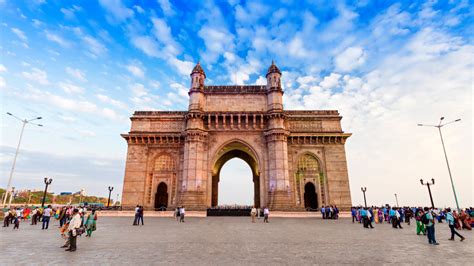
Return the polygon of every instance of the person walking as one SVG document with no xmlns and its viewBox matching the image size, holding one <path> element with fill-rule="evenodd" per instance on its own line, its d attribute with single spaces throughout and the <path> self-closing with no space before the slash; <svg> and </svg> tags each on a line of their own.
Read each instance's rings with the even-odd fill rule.
<svg viewBox="0 0 474 266">
<path fill-rule="evenodd" d="M 399 227 L 397 228 L 403 229 L 402 225 L 401 227 L 401 223 L 403 220 L 401 217 L 400 210 L 401 212 L 401 209 L 397 209 L 399 208 L 395 209 L 395 211 L 396 223 L 395 228 Z"/>
<path fill-rule="evenodd" d="M 139 220 L 138 221 L 137 225 L 139 225 L 140 224 L 140 220 L 142 225 L 144 225 L 144 210 L 143 206 L 139 206 L 138 215 Z"/>
<path fill-rule="evenodd" d="M 176 221 L 179 221 L 180 213 L 180 207 L 178 207 L 180 206 L 176 207 L 174 215 L 175 215 Z"/>
<path fill-rule="evenodd" d="M 369 226 L 372 230 L 374 228 L 372 224 L 373 213 L 369 210 L 371 209 L 367 210 L 366 209 L 367 217 L 367 227 L 365 228 L 369 228 Z"/>
<path fill-rule="evenodd" d="M 251 219 L 252 223 L 255 223 L 255 219 L 257 212 L 257 210 L 254 205 L 251 210 Z"/>
<path fill-rule="evenodd" d="M 92 209 L 91 213 L 88 216 L 85 223 L 86 229 L 87 227 L 86 234 L 87 232 L 86 237 L 91 237 L 92 233 L 92 232 L 96 230 L 96 226 L 97 216 L 95 209 Z"/>
<path fill-rule="evenodd" d="M 451 233 L 451 238 L 448 239 L 454 241 L 455 239 L 455 235 L 459 236 L 462 239 L 459 241 L 464 241 L 465 239 L 465 237 L 464 237 L 455 230 L 455 225 L 454 227 L 455 221 L 455 220 L 450 208 L 447 208 L 446 211 L 446 220 L 449 226 Z"/>
<path fill-rule="evenodd" d="M 47 230 L 49 226 L 50 219 L 52 212 L 51 205 L 48 205 L 46 209 L 43 210 L 42 226 L 42 230 Z"/>
<path fill-rule="evenodd" d="M 138 225 L 139 215 L 139 205 L 136 205 L 135 210 L 134 220 L 133 225 L 135 225 L 133 226 Z"/>
<path fill-rule="evenodd" d="M 420 207 L 415 213 L 416 227 L 416 231 L 417 235 L 424 234 L 422 235 L 426 235 L 426 230 L 425 226 L 422 222 L 422 218 L 424 215 L 424 213 L 422 209 Z"/>
<path fill-rule="evenodd" d="M 180 222 L 184 222 L 185 214 L 185 206 L 181 206 L 180 210 L 179 208 L 180 216 Z"/>
<path fill-rule="evenodd" d="M 351 211 L 352 219 L 352 223 L 354 223 L 356 219 L 357 212 L 354 206 L 353 208 L 352 206 Z"/>
<path fill-rule="evenodd" d="M 435 233 L 435 223 L 432 211 L 427 207 L 424 208 L 425 213 L 423 219 L 422 219 L 424 224 L 426 225 L 427 235 L 429 243 L 429 244 L 438 245 L 440 244 L 436 242 Z"/>
<path fill-rule="evenodd" d="M 77 208 L 73 210 L 73 215 L 68 227 L 69 241 L 69 247 L 64 251 L 68 251 L 72 252 L 76 251 L 77 247 L 76 243 L 77 237 L 77 231 L 80 227 L 81 225 L 82 219 Z"/>
<path fill-rule="evenodd" d="M 31 225 L 36 225 L 37 223 L 38 208 L 36 206 L 31 213 L 32 214 L 31 219 Z"/>
<path fill-rule="evenodd" d="M 270 222 L 268 221 L 269 215 L 269 211 L 268 207 L 264 207 L 264 218 L 263 222 L 266 223 Z"/>
</svg>

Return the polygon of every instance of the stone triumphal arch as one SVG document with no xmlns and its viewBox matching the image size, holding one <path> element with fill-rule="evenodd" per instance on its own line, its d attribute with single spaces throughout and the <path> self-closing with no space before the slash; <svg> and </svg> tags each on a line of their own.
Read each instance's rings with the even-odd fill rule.
<svg viewBox="0 0 474 266">
<path fill-rule="evenodd" d="M 317 209 L 324 205 L 336 205 L 342 209 L 348 209 L 351 205 L 344 141 L 351 135 L 342 131 L 340 122 L 342 118 L 336 110 L 314 110 L 308 111 L 284 110 L 282 97 L 281 72 L 273 62 L 266 73 L 267 85 L 205 86 L 206 75 L 199 63 L 192 69 L 189 96 L 189 106 L 187 111 L 136 111 L 131 118 L 131 132 L 122 135 L 128 144 L 122 203 L 124 208 L 131 208 L 138 204 L 148 209 L 172 208 L 178 205 L 184 205 L 189 209 L 204 209 L 217 205 L 219 175 L 223 165 L 229 160 L 237 157 L 247 162 L 252 171 L 254 187 L 254 204 L 260 207 L 267 206 L 275 210 Z"/>
</svg>

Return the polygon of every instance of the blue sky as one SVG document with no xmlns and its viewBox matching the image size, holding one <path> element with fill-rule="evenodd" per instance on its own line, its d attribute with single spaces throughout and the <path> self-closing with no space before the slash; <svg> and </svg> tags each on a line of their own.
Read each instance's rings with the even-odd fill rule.
<svg viewBox="0 0 474 266">
<path fill-rule="evenodd" d="M 438 135 L 433 129 L 416 127 L 416 123 L 435 123 L 441 115 L 451 119 L 460 117 L 462 121 L 445 129 L 447 147 L 462 204 L 472 205 L 472 71 L 473 67 L 472 20 L 473 11 L 468 1 L 347 1 L 170 1 L 166 0 L 148 1 L 103 0 L 95 1 L 58 1 L 48 0 L 16 1 L 0 0 L 0 85 L 2 113 L 11 112 L 21 117 L 43 116 L 43 128 L 29 126 L 26 130 L 13 184 L 21 188 L 42 187 L 42 176 L 52 176 L 55 180 L 51 189 L 58 191 L 77 191 L 81 188 L 92 194 L 107 194 L 107 186 L 114 185 L 120 194 L 123 177 L 126 143 L 118 134 L 129 131 L 129 116 L 136 110 L 186 110 L 190 70 L 199 59 L 207 74 L 206 84 L 263 84 L 265 71 L 273 58 L 283 72 L 284 100 L 286 109 L 338 109 L 344 117 L 343 128 L 355 134 L 346 143 L 353 203 L 362 203 L 360 186 L 368 186 L 368 198 L 376 204 L 393 203 L 393 194 L 398 193 L 401 202 L 427 204 L 428 200 L 418 180 L 435 177 L 437 181 L 434 191 L 440 205 L 452 205 L 453 201 Z M 1 115 L 1 186 L 5 187 L 21 124 L 8 116 Z M 248 174 L 248 167 L 233 160 L 229 179 Z"/>
</svg>

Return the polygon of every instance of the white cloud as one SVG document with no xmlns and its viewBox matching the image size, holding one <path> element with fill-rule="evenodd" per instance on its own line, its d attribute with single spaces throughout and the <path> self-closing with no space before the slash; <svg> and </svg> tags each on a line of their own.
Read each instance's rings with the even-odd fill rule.
<svg viewBox="0 0 474 266">
<path fill-rule="evenodd" d="M 96 133 L 92 131 L 88 130 L 80 130 L 79 133 L 82 137 L 95 137 L 96 135 Z"/>
<path fill-rule="evenodd" d="M 26 36 L 24 32 L 17 28 L 11 28 L 12 32 L 16 35 L 17 35 L 17 37 L 24 41 L 27 41 L 28 38 Z"/>
<path fill-rule="evenodd" d="M 108 96 L 101 94 L 96 94 L 96 97 L 101 101 L 105 103 L 111 104 L 112 105 L 118 108 L 123 109 L 128 109 L 127 105 L 120 101 L 113 99 Z"/>
<path fill-rule="evenodd" d="M 165 16 L 172 16 L 176 13 L 175 12 L 172 7 L 171 2 L 170 4 L 169 0 L 158 0 L 158 2 Z"/>
<path fill-rule="evenodd" d="M 339 86 L 340 85 L 340 81 L 341 75 L 337 73 L 332 73 L 328 76 L 324 77 L 324 79 L 320 82 L 319 86 L 324 89 L 331 89 Z"/>
<path fill-rule="evenodd" d="M 61 8 L 60 10 L 63 14 L 66 19 L 72 20 L 76 19 L 75 13 L 78 11 L 80 11 L 83 9 L 79 6 L 73 5 L 72 7 L 68 8 Z"/>
<path fill-rule="evenodd" d="M 22 98 L 34 101 L 47 105 L 51 105 L 64 110 L 93 115 L 94 116 L 98 115 L 109 119 L 121 122 L 128 121 L 125 117 L 118 114 L 113 110 L 109 108 L 103 108 L 99 107 L 95 104 L 86 100 L 81 100 L 73 98 L 68 98 L 64 97 L 42 90 L 30 87 L 27 93 L 17 93 L 16 95 Z"/>
<path fill-rule="evenodd" d="M 100 5 L 105 9 L 106 9 L 111 16 L 112 17 L 108 16 L 109 21 L 114 22 L 119 21 L 117 22 L 121 22 L 125 20 L 134 16 L 134 14 L 133 10 L 128 8 L 123 4 L 121 0 L 99 0 Z"/>
<path fill-rule="evenodd" d="M 134 5 L 133 8 L 140 14 L 146 13 L 145 12 L 145 11 L 142 7 L 138 5 Z"/>
<path fill-rule="evenodd" d="M 179 96 L 184 97 L 186 100 L 188 96 L 188 89 L 186 87 L 179 83 L 171 83 L 170 86 L 172 88 L 176 90 L 177 90 Z"/>
<path fill-rule="evenodd" d="M 0 89 L 3 88 L 7 87 L 6 86 L 6 82 L 4 78 L 0 76 Z"/>
<path fill-rule="evenodd" d="M 191 72 L 194 66 L 194 63 L 192 62 L 181 60 L 180 60 L 176 58 L 170 58 L 168 61 L 168 63 L 175 67 L 176 70 L 182 75 L 189 75 Z"/>
<path fill-rule="evenodd" d="M 40 69 L 36 68 L 32 68 L 31 71 L 32 72 L 22 72 L 21 75 L 25 78 L 36 82 L 42 85 L 48 85 L 49 83 L 46 72 Z"/>
<path fill-rule="evenodd" d="M 107 52 L 108 49 L 97 39 L 91 36 L 85 35 L 83 37 L 82 35 L 82 40 L 85 44 L 86 46 L 89 50 L 92 56 L 95 57 L 100 56 Z"/>
<path fill-rule="evenodd" d="M 227 52 L 233 51 L 234 47 L 234 35 L 230 33 L 227 29 L 220 27 L 205 25 L 199 30 L 198 34 L 204 42 L 207 49 L 202 53 L 202 57 L 207 63 L 211 64 L 217 61 L 221 55 Z"/>
<path fill-rule="evenodd" d="M 353 70 L 365 63 L 366 57 L 365 53 L 362 47 L 349 47 L 339 55 L 335 58 L 335 62 L 336 70 L 344 72 L 348 72 Z"/>
<path fill-rule="evenodd" d="M 84 72 L 79 69 L 68 67 L 65 68 L 65 69 L 68 74 L 73 77 L 79 80 L 84 82 L 87 81 L 86 77 Z"/>
<path fill-rule="evenodd" d="M 7 70 L 7 68 L 2 64 L 0 64 L 0 72 L 6 72 Z"/>
<path fill-rule="evenodd" d="M 59 116 L 60 119 L 65 122 L 72 123 L 77 121 L 76 117 L 75 119 L 74 117 L 61 115 L 62 116 Z"/>
<path fill-rule="evenodd" d="M 69 47 L 70 45 L 70 43 L 60 36 L 56 34 L 52 33 L 48 31 L 45 31 L 46 37 L 49 40 L 58 44 L 63 47 Z"/>
<path fill-rule="evenodd" d="M 140 63 L 135 62 L 135 63 L 130 64 L 126 66 L 126 68 L 130 73 L 136 77 L 143 78 L 144 78 L 145 72 L 144 68 L 140 65 L 142 64 Z"/>
<path fill-rule="evenodd" d="M 255 85 L 266 85 L 267 83 L 267 81 L 265 77 L 263 76 L 259 76 L 257 80 L 255 81 Z"/>
<path fill-rule="evenodd" d="M 58 85 L 61 89 L 67 93 L 72 94 L 81 94 L 85 92 L 85 89 L 82 87 L 68 83 L 60 82 Z"/>
<path fill-rule="evenodd" d="M 162 56 L 159 50 L 159 48 L 157 44 L 151 37 L 145 36 L 133 36 L 131 40 L 133 45 L 147 55 L 151 57 L 160 57 Z"/>
<path fill-rule="evenodd" d="M 41 27 L 44 23 L 37 19 L 32 19 L 33 25 L 33 26 L 37 28 Z"/>
</svg>

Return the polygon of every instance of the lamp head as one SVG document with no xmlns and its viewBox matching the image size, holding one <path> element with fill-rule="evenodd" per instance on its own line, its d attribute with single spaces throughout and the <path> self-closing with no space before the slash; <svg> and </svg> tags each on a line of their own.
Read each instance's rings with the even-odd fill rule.
<svg viewBox="0 0 474 266">
<path fill-rule="evenodd" d="M 456 119 L 455 122 L 457 122 L 461 121 L 461 119 Z"/>
<path fill-rule="evenodd" d="M 39 127 L 43 127 L 43 125 L 42 124 L 38 124 Z"/>
<path fill-rule="evenodd" d="M 420 182 L 423 186 L 423 179 L 420 179 Z"/>
<path fill-rule="evenodd" d="M 35 118 L 39 120 L 43 118 L 41 117 L 37 117 L 38 118 Z"/>
<path fill-rule="evenodd" d="M 444 120 L 444 117 L 441 117 L 440 120 Z"/>
<path fill-rule="evenodd" d="M 6 114 L 11 116 L 13 115 L 9 112 L 6 113 Z"/>
<path fill-rule="evenodd" d="M 423 126 L 423 124 L 417 124 L 417 126 Z"/>
<path fill-rule="evenodd" d="M 431 180 L 432 180 L 432 184 L 434 185 L 435 181 L 433 177 Z"/>
</svg>

